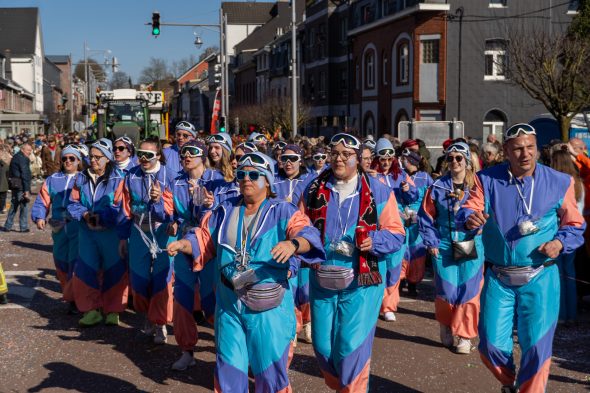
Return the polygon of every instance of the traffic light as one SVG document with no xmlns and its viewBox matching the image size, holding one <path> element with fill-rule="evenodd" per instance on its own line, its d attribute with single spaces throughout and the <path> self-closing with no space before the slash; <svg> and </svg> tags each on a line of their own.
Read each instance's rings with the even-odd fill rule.
<svg viewBox="0 0 590 393">
<path fill-rule="evenodd" d="M 219 132 L 223 132 L 222 133 L 226 132 L 226 118 L 223 116 L 221 116 L 219 120 Z"/>
<path fill-rule="evenodd" d="M 160 16 L 159 12 L 153 12 L 152 17 L 152 35 L 156 37 L 160 35 Z"/>
<path fill-rule="evenodd" d="M 220 64 L 216 64 L 214 67 L 214 84 L 216 85 L 220 85 L 221 83 L 221 79 L 222 75 L 221 70 L 221 66 Z"/>
</svg>

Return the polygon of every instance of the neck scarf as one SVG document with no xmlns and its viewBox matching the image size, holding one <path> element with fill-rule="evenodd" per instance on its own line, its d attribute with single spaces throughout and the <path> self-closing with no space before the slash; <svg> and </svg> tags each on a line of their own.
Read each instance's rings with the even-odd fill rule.
<svg viewBox="0 0 590 393">
<path fill-rule="evenodd" d="M 328 169 L 312 182 L 309 191 L 309 215 L 313 225 L 320 231 L 323 242 L 325 238 L 325 232 L 326 218 L 330 196 L 330 190 L 326 188 L 326 183 L 332 176 L 332 170 Z M 378 218 L 376 204 L 372 193 L 370 189 L 370 183 L 367 174 L 363 173 L 360 176 L 361 184 L 359 210 L 359 217 L 357 225 L 368 230 L 377 230 L 377 224 Z M 361 252 L 359 257 L 358 276 L 358 284 L 362 286 L 377 285 L 383 282 L 378 269 L 378 261 L 377 257 L 367 252 Z"/>
</svg>

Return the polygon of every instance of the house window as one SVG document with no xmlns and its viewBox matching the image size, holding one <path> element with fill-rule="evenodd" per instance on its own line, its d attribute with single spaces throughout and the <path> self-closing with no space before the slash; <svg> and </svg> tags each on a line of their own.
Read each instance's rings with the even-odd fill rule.
<svg viewBox="0 0 590 393">
<path fill-rule="evenodd" d="M 374 50 L 369 50 L 365 52 L 364 65 L 364 85 L 366 89 L 371 89 L 375 87 L 375 54 Z"/>
<path fill-rule="evenodd" d="M 485 73 L 484 80 L 506 80 L 506 69 L 508 61 L 506 51 L 506 42 L 503 40 L 487 40 L 485 46 Z"/>
<path fill-rule="evenodd" d="M 421 42 L 422 48 L 422 64 L 428 64 L 439 63 L 439 40 L 424 40 Z"/>
<path fill-rule="evenodd" d="M 410 66 L 409 45 L 406 41 L 398 46 L 398 62 L 397 66 L 398 72 L 398 84 L 403 85 L 408 84 L 409 82 Z"/>
<path fill-rule="evenodd" d="M 383 85 L 387 85 L 388 84 L 387 79 L 387 70 L 388 60 L 387 56 L 384 51 L 384 53 L 382 55 L 382 80 Z"/>
<path fill-rule="evenodd" d="M 578 0 L 570 0 L 570 2 L 568 8 L 568 14 L 576 14 L 578 13 L 579 5 L 580 1 Z"/>
<path fill-rule="evenodd" d="M 507 7 L 507 1 L 509 0 L 490 0 L 489 4 L 489 8 L 502 8 Z"/>
</svg>

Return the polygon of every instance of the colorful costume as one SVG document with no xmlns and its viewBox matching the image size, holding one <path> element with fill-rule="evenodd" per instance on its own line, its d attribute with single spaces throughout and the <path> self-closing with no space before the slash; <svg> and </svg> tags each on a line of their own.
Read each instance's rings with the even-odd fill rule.
<svg viewBox="0 0 590 393">
<path fill-rule="evenodd" d="M 278 242 L 303 236 L 311 245 L 311 252 L 298 256 L 308 263 L 317 263 L 323 261 L 325 256 L 316 229 L 309 226 L 309 220 L 290 203 L 273 200 L 262 204 L 257 215 L 252 220 L 252 227 L 245 236 L 245 243 L 241 242 L 242 227 L 240 223 L 244 213 L 241 197 L 228 199 L 211 213 L 207 213 L 200 228 L 185 237 L 192 242 L 194 269 L 201 270 L 207 261 L 215 256 L 216 296 L 216 312 L 215 317 L 217 358 L 215 370 L 215 392 L 248 392 L 248 366 L 252 371 L 255 381 L 255 392 L 286 392 L 291 391 L 287 373 L 287 368 L 292 340 L 295 334 L 294 302 L 287 280 L 289 270 L 296 269 L 295 258 L 291 258 L 290 263 L 278 264 L 271 256 L 271 250 Z M 235 248 L 236 244 L 246 244 L 244 249 L 249 257 L 249 267 L 255 270 L 258 279 L 256 287 L 278 287 L 283 293 L 279 306 L 263 311 L 256 311 L 248 307 L 246 297 L 250 295 L 250 288 L 247 292 L 233 291 L 231 281 L 236 271 L 237 256 L 244 256 Z"/>
<path fill-rule="evenodd" d="M 484 254 L 481 236 L 476 236 L 474 240 L 478 258 L 455 261 L 451 241 L 464 241 L 467 236 L 474 237 L 461 232 L 457 232 L 454 224 L 456 212 L 469 196 L 469 191 L 465 191 L 461 200 L 450 195 L 454 191 L 451 175 L 446 175 L 435 182 L 426 192 L 419 214 L 419 231 L 424 241 L 424 245 L 429 248 L 438 248 L 439 252 L 438 256 L 432 258 L 435 275 L 435 288 L 436 292 L 435 307 L 436 320 L 442 325 L 449 327 L 453 335 L 469 339 L 477 336 L 477 330 L 480 306 L 480 294 L 483 281 L 483 266 Z"/>
<path fill-rule="evenodd" d="M 59 171 L 47 178 L 41 188 L 32 208 L 32 219 L 34 223 L 40 219 L 45 220 L 52 230 L 53 248 L 53 255 L 57 276 L 62 289 L 63 299 L 67 301 L 75 301 L 71 281 L 74 271 L 75 262 L 78 256 L 78 242 L 79 222 L 70 219 L 66 209 L 75 180 L 76 174 L 69 175 Z M 51 217 L 48 221 L 49 211 L 51 208 Z"/>
<path fill-rule="evenodd" d="M 475 185 L 468 200 L 459 213 L 457 223 L 463 225 L 474 211 L 488 213 L 489 217 L 483 229 L 483 240 L 486 260 L 492 265 L 486 272 L 486 278 L 481 300 L 482 313 L 479 328 L 480 341 L 479 348 L 482 359 L 495 376 L 505 385 L 512 385 L 516 379 L 521 393 L 545 391 L 550 367 L 553 337 L 557 320 L 559 304 L 559 283 L 558 270 L 551 259 L 537 251 L 542 244 L 557 239 L 563 244 L 562 254 L 572 253 L 583 244 L 584 221 L 577 209 L 573 178 L 537 163 L 534 174 L 519 180 L 511 175 L 508 164 L 500 164 L 478 173 Z M 522 351 L 519 374 L 516 378 L 513 357 L 513 329 L 515 322 L 518 333 L 518 341 Z M 525 270 L 527 277 L 517 280 L 515 266 Z"/>
<path fill-rule="evenodd" d="M 399 253 L 404 243 L 404 229 L 400 219 L 397 203 L 393 191 L 375 178 L 359 175 L 357 187 L 353 193 L 341 201 L 331 170 L 327 170 L 311 183 L 300 202 L 300 208 L 306 212 L 323 234 L 323 244 L 328 258 L 319 270 L 310 275 L 310 296 L 312 320 L 312 333 L 314 350 L 327 385 L 338 392 L 367 392 L 370 362 L 375 329 L 383 296 L 385 275 L 392 258 Z M 372 238 L 373 248 L 369 253 L 360 253 L 355 246 L 355 229 L 371 216 L 375 220 L 368 234 Z M 329 289 L 321 285 L 322 270 L 333 270 L 341 272 L 353 271 L 349 285 L 340 289 Z"/>
<path fill-rule="evenodd" d="M 167 168 L 158 164 L 154 173 L 145 173 L 141 166 L 137 166 L 130 170 L 124 180 L 122 207 L 118 226 L 119 238 L 129 240 L 128 252 L 129 259 L 130 286 L 133 293 L 133 303 L 135 311 L 146 314 L 149 322 L 158 325 L 164 325 L 172 321 L 172 280 L 173 266 L 172 261 L 165 251 L 167 245 L 174 239 L 167 234 L 168 225 L 172 218 L 173 210 L 172 194 L 168 191 Z M 162 194 L 158 202 L 150 201 L 150 191 L 158 181 Z"/>
<path fill-rule="evenodd" d="M 115 228 L 122 200 L 123 180 L 123 173 L 116 168 L 109 172 L 108 167 L 105 174 L 94 181 L 88 170 L 78 174 L 72 191 L 67 209 L 72 218 L 80 222 L 79 229 L 79 254 L 74 271 L 73 286 L 76 305 L 80 311 L 85 312 L 102 308 L 105 313 L 116 313 L 124 311 L 127 303 L 127 289 L 128 273 L 125 261 L 120 258 L 118 251 L 119 238 Z M 88 226 L 82 216 L 87 212 L 98 215 L 98 227 L 93 229 Z"/>
</svg>

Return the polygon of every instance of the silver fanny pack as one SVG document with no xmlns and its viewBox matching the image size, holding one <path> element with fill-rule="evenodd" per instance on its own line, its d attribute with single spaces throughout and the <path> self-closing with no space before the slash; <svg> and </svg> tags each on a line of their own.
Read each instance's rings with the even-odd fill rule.
<svg viewBox="0 0 590 393">
<path fill-rule="evenodd" d="M 241 290 L 237 293 L 240 300 L 252 311 L 261 312 L 273 309 L 279 306 L 282 303 L 286 289 L 283 285 L 275 282 L 276 283 L 263 283 L 251 285 Z"/>
<path fill-rule="evenodd" d="M 528 266 L 522 267 L 517 267 L 513 266 L 509 267 L 503 267 L 492 265 L 492 270 L 500 281 L 506 285 L 511 286 L 522 286 L 527 284 L 544 270 L 545 266 L 541 265 L 537 267 Z"/>
<path fill-rule="evenodd" d="M 318 284 L 323 288 L 331 290 L 342 290 L 348 288 L 354 280 L 354 271 L 352 268 L 330 265 L 321 265 L 315 272 Z"/>
</svg>

